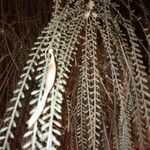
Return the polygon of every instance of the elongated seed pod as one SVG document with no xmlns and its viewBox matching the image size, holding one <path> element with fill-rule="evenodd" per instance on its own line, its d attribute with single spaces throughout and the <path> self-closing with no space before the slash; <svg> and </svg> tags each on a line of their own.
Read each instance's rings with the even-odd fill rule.
<svg viewBox="0 0 150 150">
<path fill-rule="evenodd" d="M 42 113 L 43 110 L 45 106 L 48 95 L 52 88 L 55 80 L 56 72 L 56 67 L 55 60 L 54 56 L 53 51 L 52 49 L 49 49 L 49 52 L 51 56 L 51 59 L 48 65 L 46 78 L 45 82 L 45 86 L 43 95 L 41 100 L 38 104 L 36 109 L 35 110 L 35 111 L 31 117 L 28 122 L 28 126 L 29 128 L 33 126 L 33 125 L 38 119 Z"/>
</svg>

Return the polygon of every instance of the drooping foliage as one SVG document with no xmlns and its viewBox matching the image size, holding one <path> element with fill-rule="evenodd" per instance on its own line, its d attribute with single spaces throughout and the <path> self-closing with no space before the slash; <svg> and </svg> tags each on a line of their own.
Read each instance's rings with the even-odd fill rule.
<svg viewBox="0 0 150 150">
<path fill-rule="evenodd" d="M 150 141 L 149 137 L 150 133 L 150 90 L 148 86 L 149 81 L 148 78 L 149 69 L 150 45 L 149 20 L 147 12 L 144 8 L 144 4 L 140 1 L 134 2 L 121 0 L 117 1 L 105 0 L 91 0 L 87 1 L 81 0 L 69 0 L 62 4 L 60 0 L 54 0 L 54 8 L 53 17 L 48 24 L 43 30 L 34 45 L 19 80 L 17 87 L 13 93 L 13 97 L 10 101 L 3 120 L 1 124 L 0 135 L 0 149 L 4 150 L 11 149 L 11 144 L 15 137 L 14 132 L 17 128 L 17 122 L 20 115 L 21 108 L 26 107 L 31 108 L 28 116 L 32 116 L 42 98 L 45 89 L 48 67 L 51 57 L 47 57 L 48 50 L 52 48 L 55 59 L 56 67 L 56 75 L 54 84 L 49 94 L 42 114 L 31 128 L 27 127 L 23 137 L 22 149 L 28 149 L 53 150 L 61 148 L 67 150 L 77 149 L 80 150 L 88 149 L 97 150 L 101 149 L 108 150 L 115 149 L 120 150 L 141 149 L 145 149 Z M 141 19 L 133 10 L 132 5 L 137 5 L 138 10 L 142 11 Z M 29 82 L 34 82 L 35 86 L 31 89 Z M 22 103 L 24 100 L 28 102 L 28 106 L 24 106 Z M 27 92 L 31 93 L 30 100 L 26 95 Z M 138 27 L 141 30 L 138 32 Z M 126 13 L 121 10 L 124 9 Z"/>
</svg>

